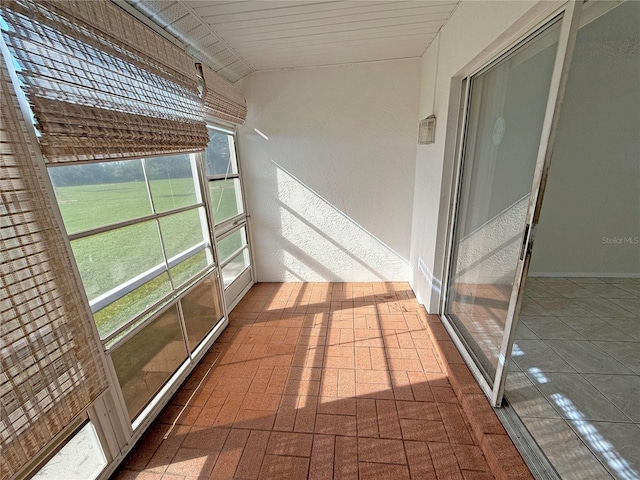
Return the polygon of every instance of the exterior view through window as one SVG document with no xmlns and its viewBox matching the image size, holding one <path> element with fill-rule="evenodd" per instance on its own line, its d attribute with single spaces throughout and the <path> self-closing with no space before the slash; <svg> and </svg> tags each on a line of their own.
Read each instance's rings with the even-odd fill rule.
<svg viewBox="0 0 640 480">
<path fill-rule="evenodd" d="M 197 347 L 223 316 L 217 269 L 215 265 L 205 201 L 201 192 L 195 155 L 173 156 L 50 167 L 49 173 L 59 207 L 99 334 L 113 363 L 131 419 L 135 418 Z"/>
</svg>

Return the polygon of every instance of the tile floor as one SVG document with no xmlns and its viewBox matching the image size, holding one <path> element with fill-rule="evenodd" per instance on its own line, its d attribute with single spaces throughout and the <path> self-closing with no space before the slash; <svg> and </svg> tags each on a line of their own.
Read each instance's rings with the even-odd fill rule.
<svg viewBox="0 0 640 480">
<path fill-rule="evenodd" d="M 512 357 L 513 365 L 507 378 L 506 397 L 561 476 L 567 479 L 640 479 L 640 279 L 618 278 L 539 278 L 527 279 L 524 301 Z"/>
<path fill-rule="evenodd" d="M 479 431 L 482 445 L 495 444 L 497 454 L 515 450 L 437 319 L 423 314 L 407 283 L 369 283 L 363 284 L 256 284 L 230 316 L 229 326 L 114 475 L 117 480 L 190 480 L 198 478 L 279 479 L 316 479 L 347 478 L 399 480 L 404 479 L 494 479 L 489 465 L 506 463 L 484 455 L 477 440 Z M 446 372 L 449 367 L 462 373 L 464 395 L 462 405 Z M 472 426 L 466 414 L 470 404 L 479 405 L 483 413 Z M 511 478 L 532 478 L 516 452 L 524 470 L 511 469 Z M 439 330 L 427 329 L 431 321 Z"/>
</svg>

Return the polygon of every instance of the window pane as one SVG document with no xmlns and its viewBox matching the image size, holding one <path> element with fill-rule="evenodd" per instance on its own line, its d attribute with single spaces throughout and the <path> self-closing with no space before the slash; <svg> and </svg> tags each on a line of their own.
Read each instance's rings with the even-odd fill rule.
<svg viewBox="0 0 640 480">
<path fill-rule="evenodd" d="M 229 179 L 227 180 L 219 180 L 209 182 L 210 195 L 215 224 L 218 224 L 243 212 L 240 184 L 238 179 Z"/>
<path fill-rule="evenodd" d="M 67 232 L 71 234 L 81 231 L 145 216 L 152 213 L 151 207 L 140 160 L 101 163 L 77 165 L 50 168 L 48 171 Z"/>
<path fill-rule="evenodd" d="M 97 477 L 107 464 L 106 458 L 95 429 L 92 423 L 88 422 L 85 426 L 78 431 L 47 463 L 31 480 L 92 480 Z"/>
<path fill-rule="evenodd" d="M 235 151 L 233 145 L 233 136 L 214 130 L 209 130 L 209 143 L 205 151 L 205 168 L 207 176 L 224 175 L 237 174 L 237 165 L 235 157 Z"/>
<path fill-rule="evenodd" d="M 249 253 L 247 249 L 245 249 L 226 265 L 222 270 L 224 288 L 227 288 L 249 265 Z"/>
<path fill-rule="evenodd" d="M 163 263 L 163 256 L 156 221 L 148 221 L 138 224 L 124 227 L 71 242 L 72 247 L 89 300 L 93 300 L 100 295 Z"/>
<path fill-rule="evenodd" d="M 185 154 L 176 156 L 151 158 L 144 160 L 154 206 L 156 212 L 162 212 L 188 206 L 197 203 L 196 185 L 194 182 L 190 156 Z"/>
<path fill-rule="evenodd" d="M 206 228 L 206 222 L 203 227 L 201 220 L 205 220 L 205 209 L 199 208 L 164 217 L 159 219 L 161 231 L 167 257 L 169 260 L 194 246 L 203 242 L 204 238 L 203 228 Z"/>
<path fill-rule="evenodd" d="M 213 257 L 210 249 L 208 248 L 190 257 L 169 270 L 174 287 L 177 288 L 182 285 L 202 271 L 209 265 L 213 264 Z"/>
<path fill-rule="evenodd" d="M 181 299 L 181 303 L 187 332 L 188 340 L 191 351 L 195 349 L 202 340 L 218 322 L 223 317 L 221 303 L 218 288 L 218 280 L 214 273 L 210 275 L 202 282 L 197 285 L 191 292 Z"/>
<path fill-rule="evenodd" d="M 168 273 L 164 273 L 141 286 L 98 311 L 94 313 L 94 320 L 97 326 L 101 338 L 108 336 L 122 325 L 152 306 L 171 291 L 171 285 L 169 281 Z"/>
<path fill-rule="evenodd" d="M 224 262 L 235 252 L 247 244 L 245 228 L 243 228 L 225 237 L 217 242 L 218 252 L 220 262 Z"/>
<path fill-rule="evenodd" d="M 187 359 L 187 354 L 179 323 L 177 310 L 175 305 L 112 352 L 111 355 L 131 421 L 135 418 L 169 379 L 178 368 Z"/>
</svg>

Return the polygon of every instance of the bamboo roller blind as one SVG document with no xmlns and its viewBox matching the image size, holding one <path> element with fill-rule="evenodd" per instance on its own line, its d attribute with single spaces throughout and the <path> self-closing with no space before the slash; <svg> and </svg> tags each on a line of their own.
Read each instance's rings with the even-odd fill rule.
<svg viewBox="0 0 640 480">
<path fill-rule="evenodd" d="M 39 171 L 34 162 L 34 152 L 26 137 L 27 128 L 21 116 L 5 65 L 0 56 L 0 310 L 0 480 L 10 478 L 92 402 L 108 385 L 99 355 L 99 346 L 91 331 L 92 320 L 83 304 L 62 237 L 53 220 L 53 212 Z"/>
<path fill-rule="evenodd" d="M 8 27 L 2 34 L 16 62 L 16 69 L 34 115 L 42 153 L 47 163 L 112 159 L 203 150 L 209 140 L 204 121 L 204 113 L 240 124 L 246 118 L 246 102 L 240 91 L 205 66 L 204 106 L 198 92 L 199 75 L 190 56 L 106 0 L 76 1 L 0 0 L 0 12 Z M 0 133 L 0 339 L 0 480 L 9 479 L 94 401 L 107 386 L 99 345 L 93 336 L 92 321 L 79 293 L 63 238 L 54 221 L 48 197 L 35 158 L 4 61 L 0 58 L 1 121 Z"/>
<path fill-rule="evenodd" d="M 60 0 L 56 1 L 2 0 L 2 15 L 9 27 L 4 34 L 6 42 L 19 64 L 18 72 L 35 117 L 43 155 L 48 163 L 134 157 L 195 151 L 204 149 L 208 141 L 202 105 L 198 90 L 198 78 L 193 59 L 183 51 L 107 0 Z"/>
<path fill-rule="evenodd" d="M 244 123 L 247 113 L 247 108 L 246 101 L 241 91 L 227 81 L 208 67 L 198 64 L 205 85 L 204 96 L 204 105 L 207 115 L 215 117 L 238 124 Z"/>
</svg>

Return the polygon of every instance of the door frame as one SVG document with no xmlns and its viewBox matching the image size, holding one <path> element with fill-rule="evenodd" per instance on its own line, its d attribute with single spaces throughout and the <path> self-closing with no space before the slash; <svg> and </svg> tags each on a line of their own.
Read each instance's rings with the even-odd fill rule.
<svg viewBox="0 0 640 480">
<path fill-rule="evenodd" d="M 457 126 L 455 141 L 452 177 L 452 187 L 449 208 L 443 277 L 440 304 L 441 320 L 492 406 L 497 407 L 501 406 L 509 361 L 523 295 L 523 289 L 530 261 L 531 250 L 544 192 L 563 99 L 582 9 L 583 0 L 570 0 L 550 12 L 543 12 L 528 29 L 520 29 L 512 34 L 501 46 L 473 61 L 452 80 L 452 102 L 457 105 L 459 116 L 451 119 Z M 461 192 L 461 173 L 470 113 L 469 107 L 472 78 L 530 40 L 550 23 L 559 19 L 561 23 L 557 49 L 539 144 L 533 183 L 526 218 L 525 231 L 517 266 L 493 385 L 489 384 L 474 357 L 445 312 L 449 288 L 451 281 L 455 229 Z"/>
<path fill-rule="evenodd" d="M 216 131 L 232 138 L 237 172 L 227 178 L 239 179 L 240 189 L 240 197 L 243 207 L 242 212 L 216 225 L 209 193 L 209 183 L 223 179 L 207 176 L 204 161 L 205 152 L 200 152 L 198 161 L 201 166 L 203 182 L 202 188 L 205 193 L 205 200 L 207 212 L 211 219 L 212 243 L 216 246 L 215 261 L 219 271 L 220 288 L 225 302 L 225 316 L 227 316 L 247 293 L 256 282 L 256 277 L 250 220 L 251 216 L 248 211 L 237 133 L 236 125 L 225 123 L 213 118 L 207 118 L 207 129 Z M 218 258 L 218 242 L 226 236 L 241 229 L 245 230 L 247 245 L 242 249 L 248 251 L 249 266 L 227 286 L 224 285 L 222 270 L 229 260 L 235 257 L 238 252 L 226 259 Z"/>
</svg>

